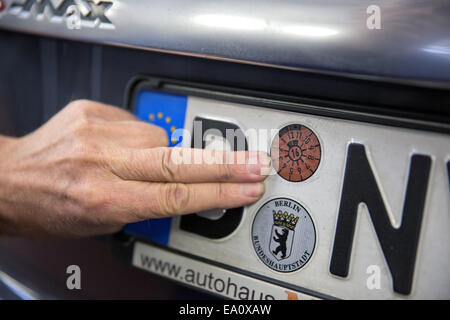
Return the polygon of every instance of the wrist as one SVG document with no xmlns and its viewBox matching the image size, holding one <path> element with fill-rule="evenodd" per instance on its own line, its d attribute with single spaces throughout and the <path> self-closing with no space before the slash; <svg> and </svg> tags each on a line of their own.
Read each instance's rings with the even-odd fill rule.
<svg viewBox="0 0 450 320">
<path fill-rule="evenodd" d="M 10 165 L 11 161 L 11 156 L 15 142 L 19 139 L 14 137 L 8 137 L 0 135 L 0 235 L 7 235 L 14 234 L 14 228 L 13 219 L 10 218 L 12 213 L 10 201 L 8 201 L 8 193 L 10 188 L 9 183 L 11 171 Z"/>
<path fill-rule="evenodd" d="M 0 136 L 0 161 L 3 161 L 5 157 L 6 158 L 7 158 L 7 154 L 11 149 L 14 144 L 20 139 L 16 137 L 12 137 L 1 135 Z M 0 164 L 1 166 L 1 162 Z"/>
</svg>

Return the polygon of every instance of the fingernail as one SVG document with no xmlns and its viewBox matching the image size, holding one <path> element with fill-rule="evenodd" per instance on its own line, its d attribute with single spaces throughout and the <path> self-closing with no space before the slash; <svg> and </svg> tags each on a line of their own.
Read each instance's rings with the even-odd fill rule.
<svg viewBox="0 0 450 320">
<path fill-rule="evenodd" d="M 267 175 L 270 173 L 271 169 L 271 159 L 267 153 L 263 152 L 251 152 L 248 159 L 247 166 L 247 170 L 249 173 L 261 176 L 262 175 Z"/>
<path fill-rule="evenodd" d="M 265 191 L 265 187 L 264 183 L 247 183 L 245 184 L 241 184 L 241 192 L 246 196 L 257 198 L 259 198 L 263 195 Z"/>
</svg>

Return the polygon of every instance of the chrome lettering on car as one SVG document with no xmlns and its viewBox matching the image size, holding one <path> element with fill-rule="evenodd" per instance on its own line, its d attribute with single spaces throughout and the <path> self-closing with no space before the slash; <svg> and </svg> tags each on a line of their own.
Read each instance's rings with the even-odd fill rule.
<svg viewBox="0 0 450 320">
<path fill-rule="evenodd" d="M 16 1 L 12 3 L 8 11 L 9 14 L 15 15 L 19 18 L 24 19 L 33 19 L 40 21 L 47 19 L 50 23 L 61 24 L 65 23 L 68 29 L 80 29 L 84 27 L 90 28 L 111 29 L 115 29 L 113 24 L 106 15 L 107 11 L 112 7 L 113 1 L 93 0 L 61 0 L 57 1 L 47 0 L 26 0 L 24 1 Z"/>
</svg>

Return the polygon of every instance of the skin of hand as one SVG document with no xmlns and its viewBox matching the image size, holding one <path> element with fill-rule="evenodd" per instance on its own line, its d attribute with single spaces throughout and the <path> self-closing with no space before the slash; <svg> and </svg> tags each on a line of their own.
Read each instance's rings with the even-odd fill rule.
<svg viewBox="0 0 450 320">
<path fill-rule="evenodd" d="M 40 128 L 21 138 L 0 137 L 0 234 L 33 237 L 79 237 L 105 234 L 119 231 L 125 224 L 152 218 L 160 218 L 185 214 L 216 208 L 230 208 L 248 205 L 260 199 L 264 192 L 264 173 L 270 165 L 268 154 L 261 152 L 228 152 L 194 149 L 167 148 L 168 138 L 166 132 L 158 127 L 138 120 L 134 115 L 120 108 L 86 100 L 77 100 L 69 104 Z M 215 157 L 244 156 L 247 164 L 177 164 L 171 159 L 174 150 L 184 155 L 198 152 Z"/>
</svg>

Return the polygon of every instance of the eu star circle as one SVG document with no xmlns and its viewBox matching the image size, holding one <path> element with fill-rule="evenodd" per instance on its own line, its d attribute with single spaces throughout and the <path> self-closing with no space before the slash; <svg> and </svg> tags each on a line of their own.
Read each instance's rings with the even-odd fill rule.
<svg viewBox="0 0 450 320">
<path fill-rule="evenodd" d="M 310 259 L 314 252 L 316 241 L 316 233 L 314 224 L 312 218 L 304 207 L 294 200 L 287 198 L 276 198 L 267 202 L 259 209 L 254 218 L 252 229 L 252 241 L 256 254 L 263 263 L 270 268 L 276 271 L 286 273 L 298 270 L 304 266 Z"/>
</svg>

